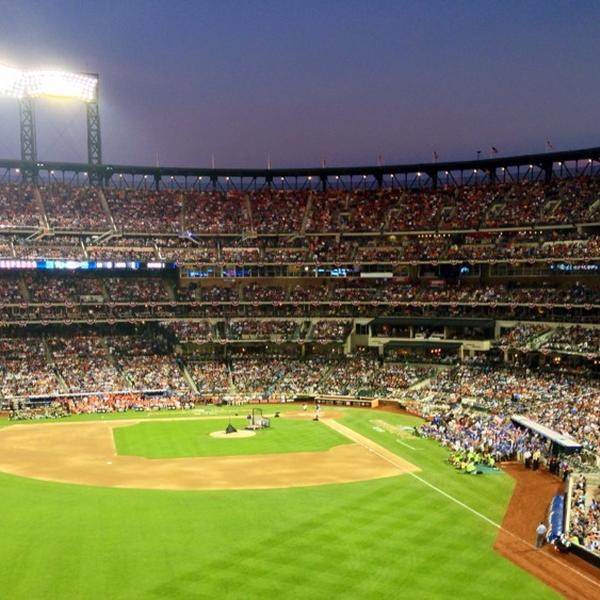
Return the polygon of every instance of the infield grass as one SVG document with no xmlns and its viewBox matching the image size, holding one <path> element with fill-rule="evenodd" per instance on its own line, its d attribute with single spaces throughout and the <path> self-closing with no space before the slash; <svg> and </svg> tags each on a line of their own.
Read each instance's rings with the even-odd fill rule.
<svg viewBox="0 0 600 600">
<path fill-rule="evenodd" d="M 496 528 L 409 475 L 358 483 L 277 490 L 242 491 L 178 492 L 97 488 L 36 481 L 0 474 L 0 509 L 3 515 L 0 548 L 0 589 L 3 597 L 14 599 L 164 599 L 213 598 L 260 599 L 264 598 L 317 599 L 531 599 L 558 598 L 549 588 L 493 551 Z M 395 434 L 374 430 L 371 418 L 405 426 L 418 421 L 410 417 L 380 412 L 347 410 L 342 422 L 421 467 L 420 476 L 493 520 L 502 520 L 514 482 L 507 475 L 472 477 L 458 475 L 446 463 L 447 452 L 430 440 L 401 438 L 413 449 L 399 443 Z"/>
<path fill-rule="evenodd" d="M 201 456 L 222 456 L 252 454 L 267 454 L 311 451 L 318 452 L 327 450 L 337 445 L 351 443 L 347 438 L 319 422 L 280 418 L 271 420 L 272 427 L 256 432 L 255 436 L 244 438 L 212 438 L 210 432 L 224 431 L 230 421 L 239 431 L 246 425 L 246 419 L 234 419 L 224 419 L 162 421 L 146 422 L 126 427 L 120 427 L 113 430 L 117 451 L 121 455 L 135 455 L 153 459 Z"/>
</svg>

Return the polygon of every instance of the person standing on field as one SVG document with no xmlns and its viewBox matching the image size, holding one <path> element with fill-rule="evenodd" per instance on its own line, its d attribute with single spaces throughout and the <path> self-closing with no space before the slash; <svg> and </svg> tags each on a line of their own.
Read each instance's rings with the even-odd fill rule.
<svg viewBox="0 0 600 600">
<path fill-rule="evenodd" d="M 545 540 L 545 536 L 547 529 L 544 523 L 540 522 L 536 529 L 536 540 L 535 544 L 537 549 L 541 549 L 543 547 Z"/>
</svg>

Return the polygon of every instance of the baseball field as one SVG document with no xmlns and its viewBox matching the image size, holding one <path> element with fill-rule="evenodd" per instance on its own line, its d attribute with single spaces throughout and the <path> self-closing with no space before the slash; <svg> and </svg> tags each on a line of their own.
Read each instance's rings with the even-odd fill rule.
<svg viewBox="0 0 600 600">
<path fill-rule="evenodd" d="M 447 451 L 431 441 L 412 436 L 408 429 L 420 421 L 408 415 L 359 409 L 325 410 L 319 423 L 294 408 L 282 407 L 282 417 L 271 421 L 272 427 L 240 440 L 211 437 L 231 421 L 238 429 L 244 426 L 245 409 L 209 409 L 176 414 L 136 414 L 70 418 L 57 423 L 0 423 L 0 508 L 2 516 L 0 547 L 0 588 L 5 598 L 307 598 L 553 598 L 559 594 L 493 550 L 513 489 L 514 479 L 502 473 L 473 477 L 458 474 L 446 463 Z"/>
</svg>

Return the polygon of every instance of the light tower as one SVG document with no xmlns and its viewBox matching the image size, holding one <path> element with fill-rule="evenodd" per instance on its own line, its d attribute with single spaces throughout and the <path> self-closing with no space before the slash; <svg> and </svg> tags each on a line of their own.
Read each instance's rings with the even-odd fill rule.
<svg viewBox="0 0 600 600">
<path fill-rule="evenodd" d="M 38 165 L 35 111 L 35 99 L 49 97 L 80 101 L 86 104 L 88 162 L 92 167 L 102 164 L 102 152 L 98 89 L 99 85 L 99 76 L 95 74 L 67 72 L 55 69 L 39 70 L 22 70 L 0 64 L 0 95 L 14 97 L 19 100 L 20 124 L 20 138 L 21 158 L 26 164 L 23 168 L 23 178 L 32 181 L 36 179 Z M 92 168 L 89 175 L 91 183 L 98 183 L 99 177 Z"/>
</svg>

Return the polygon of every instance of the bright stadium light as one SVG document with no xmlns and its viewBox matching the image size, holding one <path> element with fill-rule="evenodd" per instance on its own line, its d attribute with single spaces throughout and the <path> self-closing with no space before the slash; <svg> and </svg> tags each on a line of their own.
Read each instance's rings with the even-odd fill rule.
<svg viewBox="0 0 600 600">
<path fill-rule="evenodd" d="M 37 169 L 45 166 L 37 161 L 35 105 L 38 98 L 55 98 L 83 102 L 86 107 L 88 162 L 93 165 L 102 165 L 100 117 L 99 108 L 99 76 L 95 74 L 69 72 L 55 68 L 26 70 L 0 64 L 0 95 L 15 98 L 19 103 L 21 150 L 21 160 L 31 164 L 24 170 L 24 177 L 28 182 L 37 179 Z M 93 178 L 97 179 L 97 174 L 92 172 Z"/>
<path fill-rule="evenodd" d="M 0 94 L 2 95 L 21 98 L 23 94 L 23 75 L 21 70 L 9 67 L 4 65 L 0 65 Z"/>
<path fill-rule="evenodd" d="M 49 70 L 34 70 L 28 71 L 0 65 L 0 94 L 17 98 L 53 97 L 78 100 L 85 102 L 92 102 L 96 100 L 97 96 L 98 76 L 79 73 L 72 73 L 53 69 Z"/>
<path fill-rule="evenodd" d="M 37 97 L 44 96 L 78 100 L 85 102 L 91 102 L 95 100 L 98 81 L 97 77 L 84 74 L 66 72 L 51 70 L 47 71 L 37 70 L 24 73 L 25 85 L 25 93 L 31 97 Z"/>
</svg>

